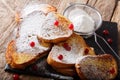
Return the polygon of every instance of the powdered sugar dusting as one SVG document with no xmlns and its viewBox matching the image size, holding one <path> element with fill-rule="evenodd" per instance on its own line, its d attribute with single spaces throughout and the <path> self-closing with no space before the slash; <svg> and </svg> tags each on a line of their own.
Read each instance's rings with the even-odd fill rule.
<svg viewBox="0 0 120 80">
<path fill-rule="evenodd" d="M 58 45 L 54 45 L 54 46 L 51 51 L 51 53 L 56 53 L 51 56 L 55 59 L 53 60 L 55 60 L 59 62 L 66 63 L 74 64 L 75 63 L 77 58 L 83 56 L 84 52 L 84 47 L 83 49 L 80 45 L 79 48 L 81 49 L 78 49 L 78 45 L 77 47 L 74 43 L 71 47 L 71 51 L 68 51 L 64 49 L 64 47 Z M 57 56 L 61 55 L 59 54 L 63 55 L 63 59 L 61 60 L 58 59 Z"/>
<path fill-rule="evenodd" d="M 33 13 L 27 17 L 28 18 L 23 19 L 23 21 L 20 26 L 21 26 L 20 31 L 20 35 L 25 35 L 34 34 L 35 35 L 40 33 L 41 26 L 43 25 L 45 19 L 45 15 L 41 12 L 35 12 Z"/>
<path fill-rule="evenodd" d="M 20 28 L 19 34 L 20 36 L 21 37 L 17 38 L 16 42 L 17 52 L 32 53 L 41 53 L 49 49 L 49 47 L 44 47 L 41 45 L 40 44 L 38 41 L 37 36 L 37 34 L 41 33 L 39 32 L 43 22 L 44 22 L 45 18 L 45 15 L 41 12 L 34 12 L 29 15 L 24 19 L 23 20 L 21 23 Z M 29 42 L 33 42 L 31 41 L 35 42 L 35 47 L 31 47 L 29 44 L 31 43 Z"/>
<path fill-rule="evenodd" d="M 61 26 L 56 27 L 55 28 L 54 23 L 57 19 L 55 18 L 55 14 L 53 13 L 49 13 L 46 17 L 46 19 L 42 27 L 41 28 L 39 36 L 42 36 L 42 38 L 50 40 L 48 39 L 54 39 L 62 37 L 67 37 L 71 35 L 72 33 L 72 31 L 68 29 L 64 30 L 66 29 L 62 30 L 63 27 Z"/>
<path fill-rule="evenodd" d="M 33 35 L 29 36 L 25 35 L 27 36 L 22 36 L 20 37 L 16 40 L 17 52 L 32 53 L 40 53 L 46 51 L 44 50 L 48 50 L 48 48 L 41 46 L 37 39 L 37 36 L 31 36 Z M 35 45 L 36 46 L 32 47 L 28 44 L 31 44 L 29 43 L 33 41 L 35 44 Z"/>
<path fill-rule="evenodd" d="M 91 16 L 88 14 L 86 14 L 88 13 L 81 9 L 77 9 L 77 8 L 69 12 L 69 14 L 68 18 L 73 22 L 75 32 L 76 31 L 86 33 L 92 32 L 94 29 L 95 23 Z M 67 12 L 67 14 L 68 14 L 68 13 Z"/>
<path fill-rule="evenodd" d="M 35 11 L 45 11 L 45 7 L 48 7 L 50 5 L 46 4 L 39 4 L 35 3 L 37 4 L 30 4 L 25 7 L 21 12 L 21 17 L 23 18 L 27 16 L 29 14 Z"/>
<path fill-rule="evenodd" d="M 37 36 L 42 37 L 44 39 L 54 39 L 62 37 L 67 37 L 71 35 L 72 34 L 72 30 L 66 29 L 68 30 L 62 30 L 63 26 L 61 26 L 55 27 L 54 23 L 57 19 L 55 15 L 55 13 L 51 12 L 50 12 L 47 14 L 46 14 L 40 10 L 44 9 L 39 7 L 41 7 L 45 6 L 45 4 L 41 5 L 43 4 L 39 5 L 31 5 L 25 6 L 27 7 L 23 9 L 22 14 L 23 19 L 22 20 L 20 23 L 20 25 L 19 36 L 20 36 L 16 41 L 17 50 L 18 52 L 35 53 L 43 52 L 45 50 L 50 49 L 45 47 L 44 47 L 38 43 Z M 36 45 L 34 46 L 36 47 L 31 48 L 29 45 L 30 41 L 34 41 Z"/>
</svg>

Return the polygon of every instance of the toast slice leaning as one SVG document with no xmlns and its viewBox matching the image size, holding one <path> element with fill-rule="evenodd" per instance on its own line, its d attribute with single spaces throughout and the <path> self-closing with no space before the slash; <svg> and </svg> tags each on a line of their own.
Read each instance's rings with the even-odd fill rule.
<svg viewBox="0 0 120 80">
<path fill-rule="evenodd" d="M 45 43 L 44 44 L 44 45 L 47 44 L 45 45 L 47 46 L 43 46 L 41 42 L 41 44 L 35 43 L 35 47 L 30 47 L 28 42 L 28 46 L 27 44 L 23 42 L 23 44 L 20 40 L 20 43 L 14 40 L 12 40 L 8 45 L 5 56 L 6 56 L 6 60 L 9 65 L 13 68 L 22 69 L 26 68 L 27 66 L 33 63 L 39 59 L 40 58 L 48 54 L 48 52 L 50 49 L 50 47 L 51 45 Z M 25 48 L 26 47 L 28 48 Z"/>
<path fill-rule="evenodd" d="M 112 55 L 108 54 L 103 54 L 101 55 L 87 55 L 83 57 L 77 59 L 76 64 L 75 63 L 76 70 L 78 74 L 81 79 L 82 80 L 111 80 L 115 78 L 118 72 L 116 71 L 118 70 L 116 61 L 113 57 Z"/>
<path fill-rule="evenodd" d="M 43 23 L 40 29 L 40 34 L 38 34 L 38 38 L 41 40 L 46 41 L 44 42 L 55 43 L 59 43 L 59 42 L 67 40 L 73 33 L 74 27 L 72 23 L 66 18 L 62 15 L 58 13 L 54 12 L 49 13 L 47 14 Z"/>
<path fill-rule="evenodd" d="M 47 60 L 48 64 L 52 66 L 52 67 L 61 68 L 73 68 L 75 66 L 76 60 L 76 59 L 85 55 L 95 55 L 95 53 L 93 49 L 92 49 L 87 45 L 82 37 L 74 33 L 68 40 L 54 45 L 52 48 L 52 49 L 49 54 L 47 58 Z"/>
</svg>

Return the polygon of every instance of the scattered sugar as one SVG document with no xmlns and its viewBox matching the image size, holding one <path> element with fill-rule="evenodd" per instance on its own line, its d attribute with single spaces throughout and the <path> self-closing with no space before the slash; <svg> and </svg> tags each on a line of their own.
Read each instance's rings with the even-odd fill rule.
<svg viewBox="0 0 120 80">
<path fill-rule="evenodd" d="M 95 23 L 91 16 L 89 15 L 84 11 L 80 9 L 76 9 L 72 10 L 69 14 L 68 18 L 72 21 L 74 26 L 74 30 L 79 32 L 88 33 L 93 31 L 95 26 Z"/>
</svg>

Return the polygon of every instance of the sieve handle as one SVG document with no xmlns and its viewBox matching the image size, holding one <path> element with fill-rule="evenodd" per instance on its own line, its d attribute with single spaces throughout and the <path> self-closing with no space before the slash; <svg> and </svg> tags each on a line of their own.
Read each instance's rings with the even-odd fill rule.
<svg viewBox="0 0 120 80">
<path fill-rule="evenodd" d="M 120 59 L 120 57 L 113 49 L 103 37 L 99 35 L 94 32 L 94 36 L 95 40 L 96 43 L 103 53 L 106 53 L 102 47 L 100 45 L 97 40 L 97 37 L 104 41 L 104 42 L 114 54 L 118 59 L 119 61 Z"/>
</svg>

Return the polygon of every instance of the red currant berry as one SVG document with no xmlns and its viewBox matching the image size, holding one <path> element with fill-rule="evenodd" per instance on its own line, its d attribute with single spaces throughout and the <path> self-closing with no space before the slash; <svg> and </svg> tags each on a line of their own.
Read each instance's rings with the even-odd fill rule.
<svg viewBox="0 0 120 80">
<path fill-rule="evenodd" d="M 71 50 L 71 47 L 67 47 L 66 50 L 69 51 Z"/>
<path fill-rule="evenodd" d="M 89 52 L 90 51 L 86 48 L 84 51 L 85 54 L 88 54 Z"/>
<path fill-rule="evenodd" d="M 63 59 L 63 55 L 60 54 L 58 57 L 59 60 L 62 60 Z"/>
<path fill-rule="evenodd" d="M 108 38 L 107 41 L 110 45 L 113 41 L 111 38 Z"/>
<path fill-rule="evenodd" d="M 70 52 L 71 48 L 68 44 L 69 43 L 64 43 L 63 46 L 68 52 L 69 50 Z"/>
<path fill-rule="evenodd" d="M 13 80 L 19 80 L 19 75 L 18 74 L 14 74 L 13 76 Z"/>
<path fill-rule="evenodd" d="M 74 25 L 72 24 L 70 24 L 69 27 L 70 30 L 74 30 Z"/>
<path fill-rule="evenodd" d="M 56 20 L 54 23 L 55 26 L 58 26 L 59 24 L 60 23 Z"/>
<path fill-rule="evenodd" d="M 33 42 L 30 42 L 30 46 L 33 47 L 35 46 L 35 42 L 31 41 Z"/>
<path fill-rule="evenodd" d="M 105 35 L 109 35 L 109 31 L 106 29 L 104 30 L 103 31 L 104 36 Z"/>
<path fill-rule="evenodd" d="M 116 73 L 115 72 L 115 69 L 113 68 L 108 71 L 112 74 Z"/>
</svg>

